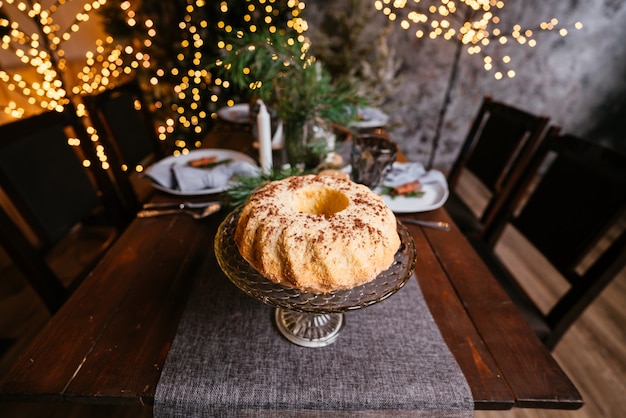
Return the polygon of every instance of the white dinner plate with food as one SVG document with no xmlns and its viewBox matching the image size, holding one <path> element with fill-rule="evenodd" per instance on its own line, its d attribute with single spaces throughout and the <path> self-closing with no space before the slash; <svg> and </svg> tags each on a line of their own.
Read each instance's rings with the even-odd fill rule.
<svg viewBox="0 0 626 418">
<path fill-rule="evenodd" d="M 419 197 L 400 196 L 391 196 L 388 194 L 381 194 L 382 190 L 378 188 L 374 191 L 380 194 L 387 206 L 395 213 L 410 213 L 430 211 L 441 207 L 446 201 L 449 195 L 448 185 L 437 182 L 422 184 Z"/>
<path fill-rule="evenodd" d="M 218 116 L 222 119 L 234 123 L 244 124 L 249 123 L 249 104 L 245 103 L 241 103 L 221 108 L 217 111 Z"/>
<path fill-rule="evenodd" d="M 426 171 L 420 163 L 400 163 L 396 162 L 393 166 L 394 168 L 383 183 L 389 180 L 394 170 L 406 171 L 411 166 L 415 166 L 413 173 L 419 173 L 419 175 L 408 177 L 405 173 L 404 180 L 396 184 L 402 184 L 411 182 L 414 180 L 420 180 L 421 188 L 416 196 L 410 195 L 401 195 L 391 196 L 388 192 L 391 187 L 379 186 L 373 191 L 381 196 L 388 207 L 395 213 L 410 213 L 423 212 L 436 209 L 442 206 L 446 201 L 449 195 L 449 191 L 446 177 L 441 171 L 433 170 Z M 347 165 L 341 170 L 349 174 L 351 173 L 351 166 Z"/>
<path fill-rule="evenodd" d="M 257 165 L 253 158 L 243 153 L 231 150 L 221 149 L 199 149 L 190 151 L 189 153 L 177 156 L 169 156 L 155 163 L 148 168 L 145 173 L 152 181 L 153 187 L 157 189 L 171 194 L 185 196 L 209 194 L 221 192 L 227 188 L 228 183 L 223 184 L 222 186 L 197 190 L 187 191 L 180 190 L 172 186 L 168 186 L 167 176 L 171 173 L 173 165 L 186 165 L 195 160 L 209 159 L 215 163 L 228 160 L 235 161 L 244 161 L 252 164 Z M 161 181 L 154 180 L 159 178 Z"/>
</svg>

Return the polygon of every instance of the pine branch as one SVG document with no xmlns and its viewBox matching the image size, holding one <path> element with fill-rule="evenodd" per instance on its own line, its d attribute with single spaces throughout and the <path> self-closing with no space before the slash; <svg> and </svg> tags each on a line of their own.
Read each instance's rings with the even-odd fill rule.
<svg viewBox="0 0 626 418">
<path fill-rule="evenodd" d="M 307 118 L 318 116 L 335 123 L 346 124 L 356 113 L 356 106 L 362 102 L 348 84 L 334 85 L 329 74 L 316 62 L 315 57 L 308 55 L 308 43 L 284 34 L 277 34 L 246 33 L 240 34 L 230 41 L 233 48 L 220 59 L 217 64 L 222 76 L 228 79 L 240 89 L 250 89 L 251 93 L 276 109 L 279 117 L 285 120 L 303 120 Z"/>
<path fill-rule="evenodd" d="M 306 174 L 294 167 L 292 168 L 288 168 L 272 169 L 269 173 L 254 177 L 242 176 L 235 176 L 232 181 L 233 185 L 224 192 L 224 199 L 226 204 L 233 208 L 245 203 L 253 193 L 269 183 L 269 182 L 283 179 L 292 176 Z"/>
</svg>

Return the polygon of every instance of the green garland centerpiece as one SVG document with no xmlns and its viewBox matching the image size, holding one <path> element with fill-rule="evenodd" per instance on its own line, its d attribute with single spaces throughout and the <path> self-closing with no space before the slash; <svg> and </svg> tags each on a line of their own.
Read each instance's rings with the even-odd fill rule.
<svg viewBox="0 0 626 418">
<path fill-rule="evenodd" d="M 307 135 L 311 122 L 333 123 L 344 126 L 357 115 L 357 106 L 363 102 L 348 83 L 334 84 L 330 76 L 309 52 L 310 43 L 303 35 L 293 36 L 278 31 L 273 33 L 267 32 L 244 33 L 239 31 L 229 39 L 224 50 L 224 54 L 216 63 L 216 68 L 224 79 L 249 96 L 248 99 L 259 98 L 276 112 L 277 116 L 283 120 L 288 161 L 291 165 L 302 166 L 312 154 L 325 154 L 330 151 L 323 144 L 317 143 Z"/>
</svg>

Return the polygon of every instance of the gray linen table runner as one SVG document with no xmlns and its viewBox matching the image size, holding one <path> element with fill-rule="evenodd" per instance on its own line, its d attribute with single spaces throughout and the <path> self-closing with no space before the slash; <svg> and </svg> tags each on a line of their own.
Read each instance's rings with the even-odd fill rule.
<svg viewBox="0 0 626 418">
<path fill-rule="evenodd" d="M 466 380 L 444 341 L 427 307 L 416 279 L 412 277 L 404 288 L 383 302 L 346 314 L 346 324 L 337 340 L 329 346 L 320 348 L 304 348 L 287 341 L 275 327 L 272 308 L 246 295 L 238 289 L 220 272 L 209 275 L 207 266 L 213 259 L 201 269 L 163 369 L 156 391 L 154 417 L 272 416 L 301 417 L 357 416 L 473 417 L 473 400 Z"/>
</svg>

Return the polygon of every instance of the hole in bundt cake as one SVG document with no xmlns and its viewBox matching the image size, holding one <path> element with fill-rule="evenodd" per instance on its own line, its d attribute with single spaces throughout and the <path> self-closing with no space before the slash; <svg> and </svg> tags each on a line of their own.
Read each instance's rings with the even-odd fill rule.
<svg viewBox="0 0 626 418">
<path fill-rule="evenodd" d="M 349 204 L 349 199 L 344 193 L 330 188 L 310 188 L 301 190 L 296 193 L 294 208 L 301 212 L 314 215 L 323 215 L 328 217 L 345 209 Z"/>
</svg>

